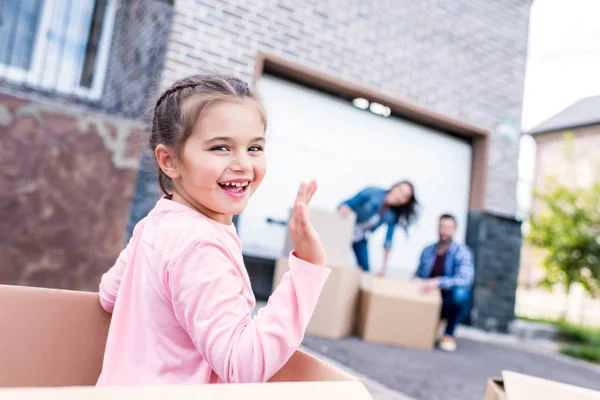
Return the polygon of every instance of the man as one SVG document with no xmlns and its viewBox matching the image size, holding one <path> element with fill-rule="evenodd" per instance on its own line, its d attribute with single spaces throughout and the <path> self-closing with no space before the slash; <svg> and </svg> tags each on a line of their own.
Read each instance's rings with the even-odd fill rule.
<svg viewBox="0 0 600 400">
<path fill-rule="evenodd" d="M 441 290 L 443 304 L 442 305 L 441 318 L 447 321 L 445 334 L 439 342 L 439 349 L 446 351 L 455 351 L 457 346 L 454 336 L 454 331 L 457 325 L 467 316 L 469 309 L 470 292 L 473 282 L 474 270 L 472 250 L 467 246 L 459 244 L 453 241 L 453 236 L 456 230 L 456 219 L 451 215 L 445 214 L 440 217 L 438 229 L 439 241 L 427 247 L 423 250 L 415 277 L 422 280 L 422 290 L 428 292 L 437 289 Z"/>
</svg>

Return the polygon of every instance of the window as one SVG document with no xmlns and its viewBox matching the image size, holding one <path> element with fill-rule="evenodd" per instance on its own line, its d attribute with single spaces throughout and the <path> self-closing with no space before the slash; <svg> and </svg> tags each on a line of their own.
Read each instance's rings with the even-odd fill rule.
<svg viewBox="0 0 600 400">
<path fill-rule="evenodd" d="M 1 0 L 0 5 L 0 78 L 49 91 L 91 99 L 100 99 L 105 76 L 116 9 L 116 0 Z"/>
</svg>

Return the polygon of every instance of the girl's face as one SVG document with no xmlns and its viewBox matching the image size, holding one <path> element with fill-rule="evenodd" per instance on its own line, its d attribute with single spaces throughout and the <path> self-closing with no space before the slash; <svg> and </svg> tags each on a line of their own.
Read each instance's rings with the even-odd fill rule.
<svg viewBox="0 0 600 400">
<path fill-rule="evenodd" d="M 407 204 L 410 200 L 413 195 L 412 187 L 407 183 L 400 183 L 392 188 L 388 193 L 386 197 L 386 202 L 391 206 L 401 206 Z"/>
<path fill-rule="evenodd" d="M 213 220 L 226 224 L 231 224 L 233 215 L 240 214 L 245 208 L 251 196 L 261 183 L 266 172 L 265 141 L 265 125 L 257 104 L 251 99 L 237 102 L 220 101 L 213 104 L 204 109 L 196 122 L 192 133 L 185 143 L 180 156 L 176 161 L 179 175 L 174 181 L 177 189 L 173 197 L 175 201 L 183 200 Z"/>
</svg>

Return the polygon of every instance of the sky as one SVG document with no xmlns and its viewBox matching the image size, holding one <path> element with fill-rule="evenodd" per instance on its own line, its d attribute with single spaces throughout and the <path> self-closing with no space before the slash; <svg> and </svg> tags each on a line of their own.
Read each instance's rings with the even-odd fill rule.
<svg viewBox="0 0 600 400">
<path fill-rule="evenodd" d="M 582 98 L 600 95 L 600 0 L 534 0 L 531 8 L 530 25 L 522 120 L 522 131 L 527 131 Z M 519 175 L 518 200 L 520 209 L 526 213 L 529 207 L 531 198 L 531 185 L 533 178 L 535 162 L 535 143 L 530 137 L 524 136 L 521 141 L 521 149 L 519 163 Z"/>
<path fill-rule="evenodd" d="M 600 95 L 600 0 L 533 0 L 531 11 L 528 56 L 523 109 L 522 128 L 528 130 L 581 98 Z"/>
</svg>

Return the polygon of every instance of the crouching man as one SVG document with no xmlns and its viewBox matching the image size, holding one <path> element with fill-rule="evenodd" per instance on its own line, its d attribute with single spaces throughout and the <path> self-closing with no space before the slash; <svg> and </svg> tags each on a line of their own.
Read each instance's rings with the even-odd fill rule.
<svg viewBox="0 0 600 400">
<path fill-rule="evenodd" d="M 454 242 L 453 237 L 456 230 L 456 220 L 454 216 L 445 213 L 439 220 L 438 232 L 439 238 L 438 242 L 426 247 L 422 252 L 418 268 L 415 274 L 415 278 L 422 280 L 422 290 L 426 292 L 434 290 L 441 290 L 443 304 L 440 318 L 447 321 L 444 335 L 440 340 L 438 345 L 441 350 L 448 351 L 455 351 L 457 346 L 454 334 L 455 328 L 468 315 L 474 274 L 473 254 L 468 246 Z"/>
</svg>

